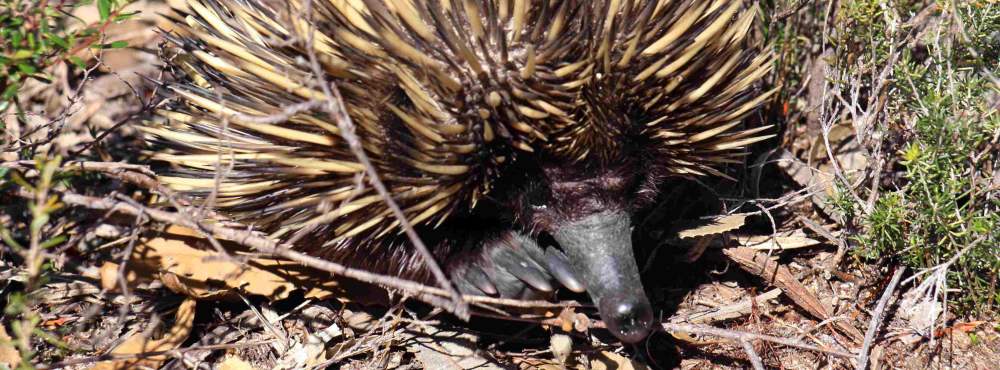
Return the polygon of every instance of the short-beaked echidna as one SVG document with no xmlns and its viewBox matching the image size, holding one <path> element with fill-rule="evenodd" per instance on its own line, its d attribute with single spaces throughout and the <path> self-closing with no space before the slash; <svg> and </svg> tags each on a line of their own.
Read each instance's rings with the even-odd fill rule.
<svg viewBox="0 0 1000 370">
<path fill-rule="evenodd" d="M 167 60 L 177 80 L 166 87 L 171 99 L 144 128 L 155 148 L 155 158 L 174 165 L 160 180 L 196 199 L 211 199 L 215 209 L 312 254 L 350 266 L 431 282 L 430 276 L 381 197 L 363 179 L 364 169 L 339 133 L 337 122 L 320 109 L 294 110 L 325 99 L 321 83 L 336 83 L 364 149 L 394 198 L 462 292 L 513 297 L 551 290 L 555 281 L 574 291 L 588 291 L 612 333 L 630 343 L 646 337 L 654 315 L 639 278 L 631 240 L 632 216 L 655 199 L 664 180 L 672 176 L 727 176 L 718 168 L 740 160 L 744 146 L 767 138 L 764 126 L 746 130 L 740 122 L 769 96 L 756 85 L 771 68 L 771 59 L 750 36 L 757 10 L 739 0 L 380 0 L 189 0 L 169 38 L 175 53 Z M 538 247 L 542 235 L 550 235 L 559 245 Z M 310 60 L 318 60 L 323 75 L 316 79 Z M 284 117 L 288 119 L 262 120 L 251 117 Z"/>
</svg>

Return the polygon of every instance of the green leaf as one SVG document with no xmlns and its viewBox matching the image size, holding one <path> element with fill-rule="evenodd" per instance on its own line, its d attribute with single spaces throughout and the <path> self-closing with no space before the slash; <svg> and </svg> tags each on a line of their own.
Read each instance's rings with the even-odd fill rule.
<svg viewBox="0 0 1000 370">
<path fill-rule="evenodd" d="M 18 50 L 18 51 L 14 53 L 11 57 L 11 59 L 19 60 L 22 59 L 26 59 L 32 57 L 35 53 L 31 50 Z"/>
<path fill-rule="evenodd" d="M 51 41 L 58 46 L 64 49 L 69 49 L 69 45 L 68 41 L 64 38 L 60 37 L 57 35 L 50 33 L 45 33 L 45 36 Z"/>
<path fill-rule="evenodd" d="M 18 90 L 20 86 L 19 87 L 19 82 L 15 81 L 13 81 L 3 92 L 0 96 L 0 98 L 5 99 L 10 99 L 14 97 Z"/>
<path fill-rule="evenodd" d="M 32 75 L 37 72 L 37 68 L 33 66 L 26 63 L 20 63 L 16 66 L 21 72 L 27 75 Z"/>
<path fill-rule="evenodd" d="M 111 0 L 98 0 L 97 4 L 100 17 L 101 21 L 105 21 L 110 17 L 111 9 Z"/>
<path fill-rule="evenodd" d="M 127 46 L 129 46 L 128 45 L 127 41 L 121 40 L 120 41 L 116 41 L 109 43 L 97 45 L 94 46 L 94 48 L 105 49 L 114 49 L 123 48 Z"/>
<path fill-rule="evenodd" d="M 45 225 L 49 222 L 50 218 L 49 214 L 45 213 L 41 213 L 34 217 L 29 227 L 34 232 L 40 231 L 44 225 Z"/>
<path fill-rule="evenodd" d="M 57 245 L 61 244 L 67 240 L 66 235 L 60 235 L 53 238 L 40 243 L 39 247 L 43 249 L 47 249 Z"/>
<path fill-rule="evenodd" d="M 87 66 L 83 59 L 77 56 L 69 56 L 69 61 L 77 67 L 81 69 L 86 69 Z"/>
<path fill-rule="evenodd" d="M 140 13 L 140 11 L 131 11 L 133 12 L 128 12 L 120 14 L 115 17 L 114 16 L 114 21 L 121 21 L 126 20 L 133 17 L 135 15 Z"/>
</svg>

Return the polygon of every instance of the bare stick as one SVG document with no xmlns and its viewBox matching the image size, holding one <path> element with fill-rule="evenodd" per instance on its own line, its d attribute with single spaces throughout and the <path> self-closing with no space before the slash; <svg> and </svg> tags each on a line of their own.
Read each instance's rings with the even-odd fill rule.
<svg viewBox="0 0 1000 370">
<path fill-rule="evenodd" d="M 868 367 L 869 354 L 871 346 L 878 328 L 884 319 L 884 312 L 890 299 L 893 295 L 902 275 L 905 273 L 905 267 L 899 267 L 893 276 L 888 286 L 883 293 L 872 315 L 871 320 L 864 339 L 863 346 L 858 356 L 858 360 L 857 369 L 864 370 Z"/>
<path fill-rule="evenodd" d="M 682 332 L 692 334 L 708 335 L 732 340 L 741 343 L 753 340 L 761 340 L 801 349 L 818 352 L 845 358 L 853 358 L 857 355 L 846 352 L 818 347 L 803 343 L 797 340 L 784 338 L 761 334 L 720 329 L 708 326 L 676 323 L 663 323 L 661 325 L 664 330 L 670 332 Z"/>
<path fill-rule="evenodd" d="M 740 342 L 742 347 L 748 356 L 749 359 L 755 370 L 764 370 L 765 368 L 760 357 L 756 352 L 753 347 L 750 341 L 744 340 Z"/>
</svg>

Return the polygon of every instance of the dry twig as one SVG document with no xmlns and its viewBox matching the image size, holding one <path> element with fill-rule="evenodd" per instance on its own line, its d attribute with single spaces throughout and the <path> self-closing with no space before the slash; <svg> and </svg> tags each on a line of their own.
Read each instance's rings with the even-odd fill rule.
<svg viewBox="0 0 1000 370">
<path fill-rule="evenodd" d="M 868 367 L 868 358 L 871 346 L 878 328 L 881 324 L 884 318 L 884 312 L 890 299 L 895 291 L 901 277 L 905 271 L 905 267 L 900 267 L 894 274 L 888 286 L 883 293 L 872 315 L 870 323 L 865 335 L 863 346 L 858 356 L 857 369 L 864 370 Z"/>
</svg>

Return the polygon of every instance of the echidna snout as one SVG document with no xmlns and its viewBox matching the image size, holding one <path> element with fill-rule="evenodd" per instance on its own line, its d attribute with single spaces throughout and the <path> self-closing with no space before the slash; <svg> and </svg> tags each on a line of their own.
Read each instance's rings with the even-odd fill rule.
<svg viewBox="0 0 1000 370">
<path fill-rule="evenodd" d="M 653 319 L 653 312 L 641 283 L 631 241 L 631 230 L 630 217 L 626 212 L 613 210 L 600 212 L 553 226 L 553 236 L 567 254 L 574 273 L 583 281 L 589 294 L 599 310 L 601 316 L 609 331 L 624 342 L 635 343 L 645 338 L 649 333 Z"/>
</svg>

